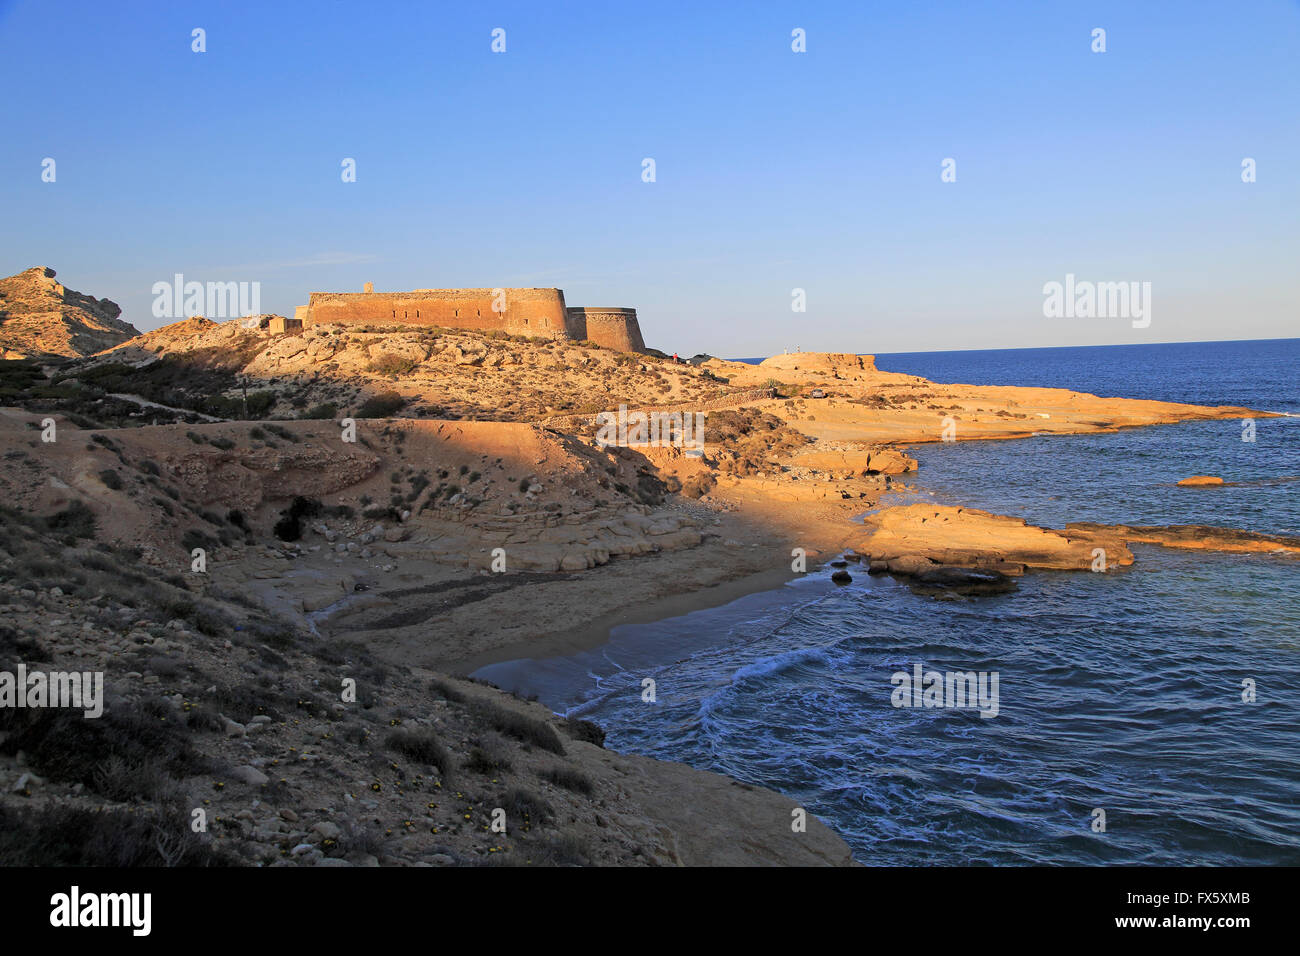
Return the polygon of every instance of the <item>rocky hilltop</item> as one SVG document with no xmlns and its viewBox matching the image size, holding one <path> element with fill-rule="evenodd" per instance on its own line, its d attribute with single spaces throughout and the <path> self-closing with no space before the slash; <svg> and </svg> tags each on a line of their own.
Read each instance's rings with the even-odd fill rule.
<svg viewBox="0 0 1300 956">
<path fill-rule="evenodd" d="M 122 310 L 116 303 L 70 290 L 57 281 L 55 269 L 37 266 L 0 280 L 0 356 L 6 359 L 86 356 L 121 343 L 140 334 L 134 326 L 119 319 Z"/>
</svg>

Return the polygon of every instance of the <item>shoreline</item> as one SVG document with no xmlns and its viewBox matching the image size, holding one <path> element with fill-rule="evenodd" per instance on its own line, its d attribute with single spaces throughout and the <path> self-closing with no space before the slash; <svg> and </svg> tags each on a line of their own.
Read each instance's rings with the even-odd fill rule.
<svg viewBox="0 0 1300 956">
<path fill-rule="evenodd" d="M 448 662 L 444 665 L 449 672 L 458 676 L 471 676 L 481 669 L 499 664 L 556 657 L 566 657 L 593 650 L 609 643 L 615 628 L 653 623 L 684 616 L 697 611 L 721 608 L 749 595 L 774 590 L 799 577 L 798 573 L 786 570 L 758 571 L 696 590 L 666 594 L 631 607 L 608 612 L 567 632 L 554 632 L 535 639 L 490 650 L 463 660 Z"/>
<path fill-rule="evenodd" d="M 755 594 L 777 591 L 790 582 L 813 574 L 840 555 L 853 552 L 855 532 L 862 531 L 863 515 L 900 506 L 876 502 L 864 513 L 841 516 L 842 536 L 829 536 L 823 523 L 818 547 L 809 551 L 809 570 L 801 574 L 784 568 L 751 572 L 701 588 L 670 593 L 628 607 L 607 611 L 569 630 L 549 632 L 537 638 L 516 642 L 441 664 L 451 674 L 471 678 L 480 671 L 501 664 L 515 664 L 522 673 L 542 660 L 574 657 L 612 643 L 616 629 L 665 622 L 701 611 L 722 609 L 739 600 Z M 1231 532 L 1244 540 L 1275 539 L 1281 542 L 1285 536 L 1221 527 L 1181 525 L 1156 527 L 1075 522 L 1059 529 L 1047 527 L 1047 531 L 1064 535 L 1072 531 L 1129 532 L 1133 542 L 1178 550 L 1197 550 L 1221 553 L 1264 553 L 1264 548 L 1178 543 L 1170 539 L 1182 530 Z M 1035 433 L 995 435 L 961 439 L 965 442 L 991 441 L 1035 437 L 1072 437 L 1089 434 L 1108 434 L 1188 422 L 1184 420 L 1120 425 L 1076 433 Z M 905 484 L 892 492 L 915 498 L 921 491 Z M 718 542 L 706 542 L 695 551 L 723 550 Z M 1259 412 L 1263 416 L 1294 417 L 1287 412 Z M 1031 569 L 1037 573 L 1066 569 L 1043 566 Z M 938 440 L 908 441 L 899 444 L 939 444 Z M 1300 480 L 1300 476 L 1271 479 L 1275 482 Z M 973 505 L 958 506 L 957 511 L 972 511 Z M 1171 531 L 1159 539 L 1149 532 Z M 868 561 L 864 559 L 860 565 L 864 574 Z M 645 561 L 656 559 L 642 557 L 628 560 Z M 1294 540 L 1285 550 L 1295 551 Z"/>
</svg>

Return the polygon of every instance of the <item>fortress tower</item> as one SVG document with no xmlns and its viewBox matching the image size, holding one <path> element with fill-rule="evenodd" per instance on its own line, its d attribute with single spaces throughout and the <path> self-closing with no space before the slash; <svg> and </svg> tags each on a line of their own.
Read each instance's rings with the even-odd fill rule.
<svg viewBox="0 0 1300 956">
<path fill-rule="evenodd" d="M 367 282 L 362 293 L 311 292 L 308 305 L 296 308 L 295 315 L 305 327 L 324 324 L 415 325 L 485 331 L 502 331 L 518 335 L 590 341 L 600 346 L 623 351 L 645 351 L 635 309 L 566 307 L 562 290 L 551 288 L 469 289 L 425 289 L 394 293 L 372 292 L 373 284 Z"/>
<path fill-rule="evenodd" d="M 644 352 L 645 348 L 635 309 L 621 308 L 568 307 L 566 311 L 568 327 L 573 337 L 579 340 L 587 340 L 606 348 L 629 352 Z"/>
</svg>

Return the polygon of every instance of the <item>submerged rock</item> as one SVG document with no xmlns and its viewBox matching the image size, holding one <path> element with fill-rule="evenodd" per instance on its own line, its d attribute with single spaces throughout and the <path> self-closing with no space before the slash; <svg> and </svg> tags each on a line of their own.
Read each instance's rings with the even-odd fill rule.
<svg viewBox="0 0 1300 956">
<path fill-rule="evenodd" d="M 1016 590 L 1017 585 L 1013 578 L 997 570 L 940 566 L 918 573 L 909 582 L 915 592 L 933 594 L 955 594 L 965 596 L 977 596 L 1006 593 Z"/>
<path fill-rule="evenodd" d="M 841 570 L 836 570 L 831 576 L 831 582 L 842 585 L 851 583 L 852 579 L 851 575 L 847 571 Z"/>
</svg>

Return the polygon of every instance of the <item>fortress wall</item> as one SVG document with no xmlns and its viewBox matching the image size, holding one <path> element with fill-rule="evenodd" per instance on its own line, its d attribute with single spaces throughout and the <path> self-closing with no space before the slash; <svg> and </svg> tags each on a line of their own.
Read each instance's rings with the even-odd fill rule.
<svg viewBox="0 0 1300 956">
<path fill-rule="evenodd" d="M 483 331 L 505 331 L 514 334 L 548 337 L 564 337 L 570 330 L 562 291 L 558 289 L 504 289 L 504 311 L 493 311 L 493 304 L 498 301 L 492 289 L 431 289 L 397 293 L 311 293 L 308 308 L 309 324 L 351 324 L 436 326 Z"/>
<path fill-rule="evenodd" d="M 603 347 L 628 352 L 645 352 L 645 347 L 635 309 L 574 307 L 567 310 L 571 334 L 574 338 L 588 340 Z"/>
<path fill-rule="evenodd" d="M 307 306 L 296 309 L 295 317 L 303 319 L 303 327 L 326 324 L 389 326 L 397 325 L 432 326 L 479 331 L 499 331 L 528 336 L 588 340 L 603 347 L 628 352 L 646 351 L 635 309 L 566 307 L 561 289 L 516 288 L 504 290 L 504 309 L 498 313 L 492 306 L 501 302 L 492 289 L 427 289 L 390 293 L 346 293 L 312 292 Z"/>
</svg>

